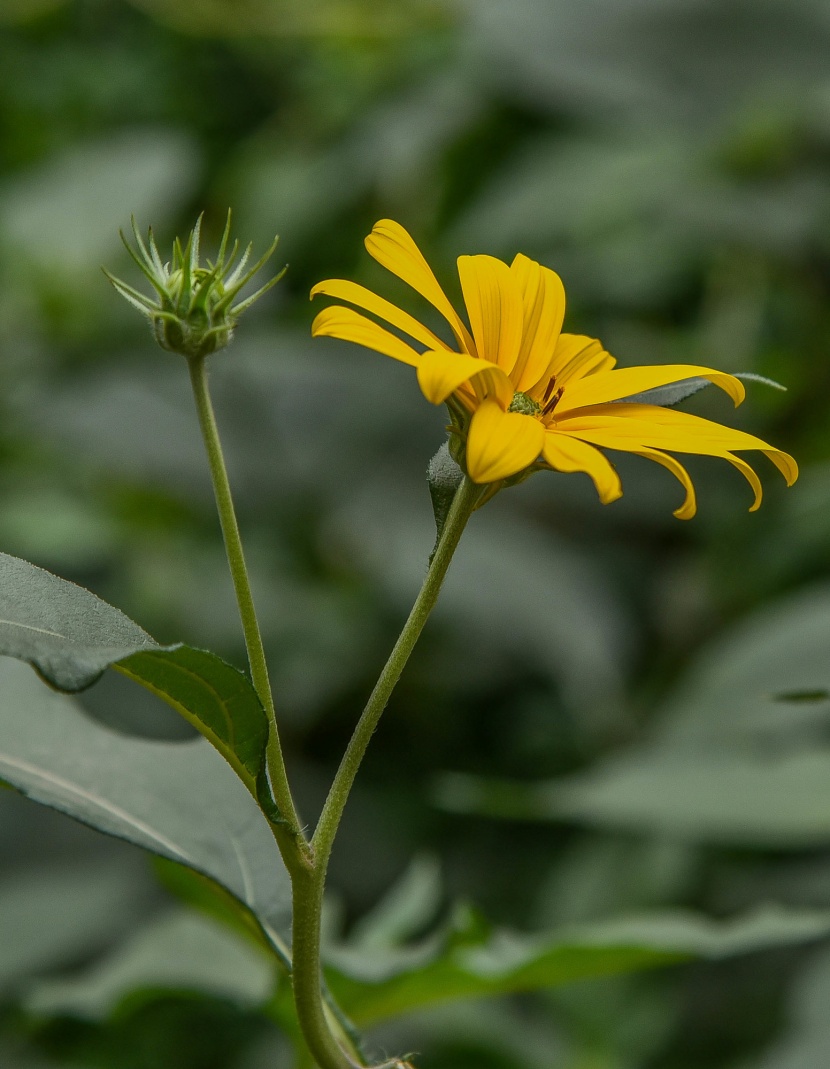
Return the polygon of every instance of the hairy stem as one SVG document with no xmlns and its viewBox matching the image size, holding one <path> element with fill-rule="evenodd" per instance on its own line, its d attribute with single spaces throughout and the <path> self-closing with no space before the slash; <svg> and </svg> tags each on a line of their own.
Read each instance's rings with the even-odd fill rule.
<svg viewBox="0 0 830 1069">
<path fill-rule="evenodd" d="M 279 735 L 263 644 L 253 599 L 228 477 L 214 412 L 209 392 L 204 358 L 195 358 L 188 361 L 193 392 L 201 430 L 206 449 L 227 556 L 243 629 L 252 681 L 269 719 L 269 735 L 267 753 L 268 770 L 275 801 L 285 825 L 276 837 L 289 868 L 296 866 L 298 848 L 306 845 L 289 786 Z M 294 857 L 286 857 L 286 848 Z M 300 848 L 299 853 L 308 854 Z"/>
<path fill-rule="evenodd" d="M 354 1069 L 361 1064 L 347 1055 L 333 1035 L 321 994 L 320 919 L 327 868 L 334 840 L 354 779 L 382 714 L 432 610 L 453 555 L 467 522 L 483 491 L 466 476 L 456 491 L 439 541 L 422 587 L 407 620 L 361 716 L 337 772 L 312 839 L 313 861 L 309 870 L 295 875 L 294 882 L 293 984 L 298 1017 L 307 1043 L 323 1069 Z M 374 1069 L 405 1069 L 405 1063 L 393 1059 Z"/>
</svg>

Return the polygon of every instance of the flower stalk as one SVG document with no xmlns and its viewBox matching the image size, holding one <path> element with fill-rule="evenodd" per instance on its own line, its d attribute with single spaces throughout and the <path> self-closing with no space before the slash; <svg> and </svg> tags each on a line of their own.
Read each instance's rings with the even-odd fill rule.
<svg viewBox="0 0 830 1069">
<path fill-rule="evenodd" d="M 435 604 L 457 545 L 472 513 L 478 505 L 484 489 L 465 476 L 455 494 L 423 584 L 407 620 L 372 692 L 341 762 L 329 793 L 312 840 L 316 867 L 324 866 L 327 862 L 345 805 L 359 767 L 382 714 Z"/>
<path fill-rule="evenodd" d="M 263 643 L 258 622 L 228 477 L 208 384 L 204 356 L 188 359 L 192 389 L 213 483 L 214 493 L 245 640 L 252 681 L 269 719 L 269 734 L 267 750 L 267 766 L 274 798 L 284 824 L 274 826 L 286 865 L 291 869 L 296 858 L 296 847 L 306 859 L 309 848 L 302 832 L 287 777 Z M 286 850 L 285 831 L 295 847 Z"/>
<path fill-rule="evenodd" d="M 407 620 L 370 696 L 342 759 L 311 841 L 314 862 L 306 872 L 297 874 L 294 880 L 293 978 L 296 1007 L 305 1038 L 322 1069 L 355 1069 L 358 1065 L 342 1049 L 332 1034 L 321 994 L 321 966 L 320 919 L 328 864 L 336 834 L 356 775 L 377 725 L 435 604 L 455 550 L 468 521 L 484 490 L 465 476 L 457 488 L 423 584 Z M 405 1069 L 406 1063 L 393 1059 L 375 1069 Z"/>
<path fill-rule="evenodd" d="M 175 238 L 170 261 L 163 262 L 151 228 L 144 242 L 133 216 L 131 221 L 135 248 L 120 234 L 126 249 L 154 291 L 150 297 L 104 271 L 118 293 L 150 321 L 155 339 L 161 347 L 186 357 L 199 423 L 206 450 L 224 542 L 244 634 L 252 681 L 269 720 L 266 760 L 271 795 L 263 807 L 289 872 L 308 863 L 310 848 L 299 823 L 286 772 L 265 655 L 218 430 L 208 387 L 206 360 L 208 356 L 230 344 L 239 316 L 279 281 L 285 268 L 243 301 L 236 298 L 273 255 L 277 239 L 250 268 L 251 244 L 240 254 L 239 242 L 230 243 L 231 215 L 230 211 L 215 260 L 201 261 L 201 215 L 184 243 Z"/>
</svg>

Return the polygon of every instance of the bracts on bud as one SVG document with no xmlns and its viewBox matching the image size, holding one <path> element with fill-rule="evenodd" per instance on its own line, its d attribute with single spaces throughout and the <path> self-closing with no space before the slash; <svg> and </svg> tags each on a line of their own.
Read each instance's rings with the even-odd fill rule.
<svg viewBox="0 0 830 1069">
<path fill-rule="evenodd" d="M 184 245 L 176 237 L 170 261 L 162 262 L 151 228 L 145 243 L 138 230 L 135 219 L 131 220 L 136 247 L 131 246 L 122 232 L 121 237 L 130 255 L 154 290 L 152 298 L 104 271 L 117 292 L 149 319 L 156 342 L 164 349 L 181 354 L 190 360 L 201 359 L 230 344 L 239 316 L 282 278 L 285 268 L 251 295 L 238 303 L 233 303 L 242 290 L 265 265 L 274 253 L 278 241 L 276 237 L 264 255 L 246 271 L 252 250 L 251 243 L 241 254 L 238 240 L 229 248 L 231 217 L 230 211 L 215 261 L 200 262 L 201 215 Z"/>
</svg>

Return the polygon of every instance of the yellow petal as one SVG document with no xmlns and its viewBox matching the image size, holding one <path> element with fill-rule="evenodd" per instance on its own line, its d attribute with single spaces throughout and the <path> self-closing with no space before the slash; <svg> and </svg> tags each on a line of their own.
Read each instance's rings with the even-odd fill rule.
<svg viewBox="0 0 830 1069">
<path fill-rule="evenodd" d="M 459 257 L 457 262 L 462 291 L 477 352 L 480 357 L 498 364 L 508 375 L 515 365 L 522 339 L 523 310 L 521 293 L 509 266 L 494 257 L 483 255 Z"/>
<path fill-rule="evenodd" d="M 615 365 L 616 359 L 605 351 L 598 340 L 585 336 L 564 333 L 560 335 L 544 376 L 531 392 L 534 397 L 541 396 L 551 377 L 555 377 L 557 386 L 563 386 L 573 379 L 611 370 Z"/>
<path fill-rule="evenodd" d="M 655 406 L 623 402 L 582 408 L 555 420 L 558 429 L 603 447 L 634 451 L 640 446 L 704 455 L 720 456 L 728 460 L 730 451 L 757 450 L 763 451 L 782 473 L 789 486 L 798 476 L 797 464 L 790 455 L 749 434 L 688 413 Z"/>
<path fill-rule="evenodd" d="M 495 396 L 500 399 L 502 408 L 506 409 L 513 397 L 512 385 L 504 372 L 496 365 L 468 355 L 441 350 L 423 353 L 418 368 L 418 381 L 424 395 L 432 404 L 440 404 L 464 383 L 478 378 L 482 397 Z"/>
<path fill-rule="evenodd" d="M 760 507 L 762 500 L 762 486 L 757 474 L 751 466 L 741 458 L 727 453 L 724 457 L 744 476 L 754 492 L 754 501 L 748 510 L 753 513 Z"/>
<path fill-rule="evenodd" d="M 623 494 L 619 477 L 613 466 L 601 452 L 587 443 L 567 435 L 550 431 L 544 435 L 543 456 L 551 467 L 563 472 L 583 472 L 589 475 L 594 483 L 602 503 L 607 504 L 619 498 Z"/>
<path fill-rule="evenodd" d="M 727 392 L 737 406 L 745 397 L 744 385 L 734 376 L 708 368 L 691 365 L 658 365 L 653 366 L 625 368 L 590 374 L 586 377 L 572 378 L 564 388 L 562 396 L 557 406 L 557 413 L 580 407 L 614 401 L 662 386 L 696 377 L 707 379 Z"/>
<path fill-rule="evenodd" d="M 723 436 L 722 443 L 732 450 L 758 450 L 764 452 L 782 474 L 789 487 L 798 479 L 798 465 L 792 456 L 745 432 L 721 425 L 691 414 L 670 409 L 645 405 L 640 406 L 621 404 L 613 407 L 638 408 L 654 414 L 650 416 L 651 421 L 669 430 L 676 429 L 684 433 L 688 430 L 703 439 L 720 431 Z M 732 462 L 740 458 L 724 457 Z M 725 455 L 720 452 L 711 455 Z"/>
<path fill-rule="evenodd" d="M 686 495 L 684 502 L 678 509 L 674 510 L 673 514 L 677 519 L 686 520 L 693 518 L 696 513 L 696 496 L 693 484 L 688 472 L 682 464 L 673 457 L 658 450 L 642 448 L 637 450 L 637 454 L 652 460 L 662 465 L 674 475 L 684 488 Z"/>
<path fill-rule="evenodd" d="M 349 308 L 341 306 L 332 306 L 321 311 L 313 322 L 311 330 L 313 336 L 328 336 L 362 345 L 413 366 L 420 364 L 420 355 L 405 342 L 373 321 Z"/>
<path fill-rule="evenodd" d="M 409 314 L 362 286 L 348 280 L 330 279 L 321 282 L 314 286 L 310 294 L 311 298 L 320 294 L 349 302 L 377 315 L 421 343 L 430 349 L 448 348 L 440 338 Z"/>
<path fill-rule="evenodd" d="M 491 483 L 506 478 L 519 472 L 534 462 L 539 456 L 542 450 L 545 434 L 542 424 L 533 417 L 516 413 L 505 412 L 496 400 L 488 399 L 481 404 L 474 414 L 470 424 L 466 452 L 467 471 L 475 483 Z"/>
<path fill-rule="evenodd" d="M 560 334 L 565 310 L 565 292 L 560 277 L 554 272 L 519 253 L 514 259 L 510 268 L 517 281 L 523 300 L 523 330 L 520 351 L 511 375 L 517 391 L 528 392 L 546 372 Z"/>
<path fill-rule="evenodd" d="M 413 288 L 434 306 L 448 321 L 461 347 L 475 356 L 475 350 L 469 332 L 444 293 L 433 273 L 411 236 L 400 224 L 388 219 L 384 219 L 377 222 L 365 240 L 366 249 L 379 263 Z"/>
</svg>

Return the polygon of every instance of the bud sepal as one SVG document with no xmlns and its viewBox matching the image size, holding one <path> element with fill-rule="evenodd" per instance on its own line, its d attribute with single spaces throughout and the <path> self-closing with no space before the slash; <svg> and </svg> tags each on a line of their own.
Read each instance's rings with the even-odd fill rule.
<svg viewBox="0 0 830 1069">
<path fill-rule="evenodd" d="M 200 262 L 201 214 L 183 246 L 179 238 L 174 239 L 171 260 L 162 262 L 151 227 L 145 243 L 140 234 L 134 216 L 131 221 L 136 247 L 132 246 L 121 231 L 120 236 L 129 254 L 155 291 L 152 299 L 103 269 L 105 274 L 118 293 L 149 320 L 157 343 L 166 350 L 178 353 L 190 360 L 203 358 L 228 345 L 232 340 L 238 317 L 283 277 L 286 267 L 251 295 L 238 303 L 233 303 L 240 292 L 266 264 L 275 251 L 278 241 L 277 236 L 264 255 L 246 271 L 253 247 L 250 243 L 236 262 L 240 247 L 236 240 L 229 251 L 231 216 L 230 210 L 215 261 Z"/>
</svg>

